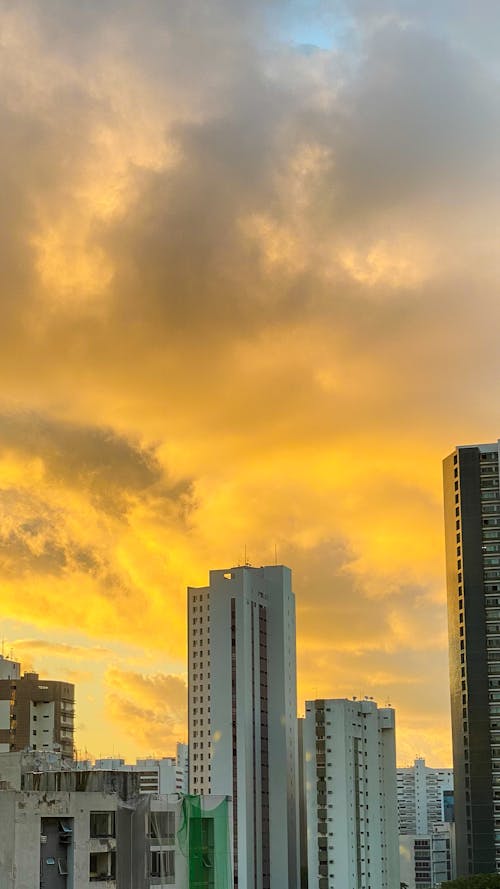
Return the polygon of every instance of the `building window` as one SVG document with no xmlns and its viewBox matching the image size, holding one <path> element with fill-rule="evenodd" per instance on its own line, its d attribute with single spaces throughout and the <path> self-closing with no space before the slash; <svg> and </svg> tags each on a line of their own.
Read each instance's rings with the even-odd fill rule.
<svg viewBox="0 0 500 889">
<path fill-rule="evenodd" d="M 116 853 L 114 850 L 104 852 L 90 853 L 89 868 L 89 872 L 90 882 L 105 882 L 116 878 Z"/>
<path fill-rule="evenodd" d="M 116 837 L 115 824 L 115 812 L 112 811 L 108 812 L 90 812 L 90 838 L 111 837 Z"/>
<path fill-rule="evenodd" d="M 163 840 L 173 844 L 175 840 L 175 815 L 173 811 L 169 812 L 151 812 L 149 818 L 149 835 L 151 839 Z"/>
<path fill-rule="evenodd" d="M 158 878 L 175 878 L 175 853 L 172 849 L 166 851 L 151 851 L 150 870 L 150 876 Z"/>
</svg>

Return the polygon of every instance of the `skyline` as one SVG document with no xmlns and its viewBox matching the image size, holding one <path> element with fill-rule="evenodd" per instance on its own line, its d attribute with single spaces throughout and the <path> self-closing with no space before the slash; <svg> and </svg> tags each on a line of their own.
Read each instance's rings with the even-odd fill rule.
<svg viewBox="0 0 500 889">
<path fill-rule="evenodd" d="M 298 700 L 369 695 L 396 708 L 398 758 L 402 766 L 421 753 L 432 767 L 451 764 L 441 461 L 457 446 L 498 439 L 500 424 L 493 408 L 498 402 L 498 189 L 500 125 L 496 47 L 500 10 L 492 1 L 441 0 L 428 10 L 412 0 L 387 0 L 383 13 L 369 2 L 172 2 L 78 4 L 75 0 L 24 0 L 0 6 L 0 56 L 2 319 L 0 334 L 0 635 L 15 657 L 44 676 L 76 682 L 76 734 L 81 754 L 170 755 L 186 724 L 186 587 L 206 584 L 209 570 L 250 562 L 289 565 L 297 601 Z"/>
</svg>

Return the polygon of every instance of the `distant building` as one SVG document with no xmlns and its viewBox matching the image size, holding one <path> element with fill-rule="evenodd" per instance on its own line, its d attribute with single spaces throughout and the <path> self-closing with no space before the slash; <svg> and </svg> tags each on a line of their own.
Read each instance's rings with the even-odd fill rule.
<svg viewBox="0 0 500 889">
<path fill-rule="evenodd" d="M 444 498 L 451 700 L 457 861 L 457 876 L 500 871 L 500 493 L 499 442 L 456 447 L 444 461 Z"/>
<path fill-rule="evenodd" d="M 398 818 L 400 835 L 427 835 L 433 825 L 447 821 L 453 821 L 453 769 L 439 769 L 427 767 L 423 758 L 416 758 L 412 767 L 398 768 L 397 776 Z"/>
<path fill-rule="evenodd" d="M 394 709 L 380 708 L 373 701 L 334 699 L 307 701 L 303 730 L 303 748 L 306 791 L 308 866 L 308 888 L 313 889 L 393 889 L 399 886 L 399 860 L 397 836 L 397 808 Z"/>
<path fill-rule="evenodd" d="M 188 744 L 178 742 L 176 750 L 176 785 L 175 787 L 176 791 L 187 794 L 189 790 L 189 748 Z"/>
<path fill-rule="evenodd" d="M 0 680 L 7 679 L 19 679 L 21 674 L 21 665 L 20 663 L 4 657 L 3 655 L 0 655 Z"/>
<path fill-rule="evenodd" d="M 446 881 L 452 880 L 456 876 L 455 860 L 454 823 L 441 822 L 432 825 L 425 835 L 399 835 L 401 880 L 410 889 L 434 889 Z"/>
<path fill-rule="evenodd" d="M 177 743 L 177 757 L 138 759 L 135 764 L 127 764 L 123 758 L 105 758 L 97 759 L 93 765 L 88 760 L 76 764 L 78 768 L 83 769 L 124 771 L 138 773 L 140 793 L 152 793 L 169 794 L 177 792 L 186 794 L 188 790 L 188 744 Z"/>
<path fill-rule="evenodd" d="M 455 858 L 453 788 L 453 769 L 438 769 L 427 767 L 423 758 L 417 758 L 412 766 L 397 769 L 398 812 L 401 879 L 411 889 L 430 889 L 455 876 L 456 871 Z"/>
<path fill-rule="evenodd" d="M 35 889 L 88 889 L 96 884 L 105 885 L 107 889 L 188 889 L 231 889 L 229 826 L 230 802 L 226 797 L 194 798 L 178 795 L 141 795 L 138 774 L 125 772 L 66 770 L 62 759 L 59 765 L 36 751 L 29 754 L 0 754 L 0 886 L 4 889 Z"/>
<path fill-rule="evenodd" d="M 298 788 L 299 810 L 299 867 L 300 879 L 299 883 L 300 889 L 308 889 L 307 826 L 306 789 L 304 747 L 304 717 L 297 718 L 298 738 Z"/>
<path fill-rule="evenodd" d="M 256 568 L 243 566 L 224 570 L 211 571 L 208 587 L 188 589 L 189 731 L 189 784 L 191 793 L 212 793 L 231 796 L 233 801 L 234 889 L 296 889 L 298 880 L 298 831 L 295 606 L 290 570 L 282 566 Z"/>
<path fill-rule="evenodd" d="M 20 676 L 20 664 L 1 658 L 0 666 L 0 752 L 19 751 L 27 748 L 48 750 L 53 749 L 60 749 L 65 756 L 72 757 L 74 748 L 74 685 L 63 681 L 42 680 L 37 673 L 26 673 Z"/>
</svg>

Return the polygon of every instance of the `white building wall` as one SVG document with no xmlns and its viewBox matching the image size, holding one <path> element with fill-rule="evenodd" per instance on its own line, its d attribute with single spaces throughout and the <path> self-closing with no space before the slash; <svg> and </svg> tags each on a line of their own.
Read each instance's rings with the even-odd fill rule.
<svg viewBox="0 0 500 889">
<path fill-rule="evenodd" d="M 178 741 L 176 751 L 176 791 L 182 793 L 188 793 L 189 785 L 189 745 Z"/>
<path fill-rule="evenodd" d="M 176 792 L 176 759 L 169 757 L 157 761 L 159 793 L 162 794 L 172 794 Z"/>
<path fill-rule="evenodd" d="M 10 659 L 6 658 L 2 655 L 0 655 L 0 680 L 9 679 L 19 679 L 21 675 L 21 664 Z"/>
<path fill-rule="evenodd" d="M 397 769 L 398 814 L 399 818 L 399 833 L 418 836 L 428 834 L 431 830 L 433 824 L 444 822 L 443 796 L 444 791 L 453 791 L 453 769 L 443 768 L 433 768 L 426 766 L 425 760 L 419 757 L 415 759 L 413 766 Z"/>
<path fill-rule="evenodd" d="M 235 833 L 237 837 L 238 889 L 295 889 L 298 878 L 298 819 L 295 632 L 295 607 L 290 570 L 282 566 L 255 568 L 247 566 L 210 572 L 210 585 L 205 588 L 188 590 L 189 710 L 189 784 L 191 793 L 213 793 L 233 796 Z M 268 775 L 270 884 L 264 875 L 266 801 L 261 794 Z M 265 621 L 265 640 L 267 655 L 261 663 L 260 619 Z M 265 750 L 266 721 L 268 737 L 268 766 L 261 761 L 261 752 Z M 234 608 L 234 631 L 231 625 L 231 602 Z M 232 631 L 235 645 L 232 651 Z"/>
<path fill-rule="evenodd" d="M 439 868 L 439 862 L 443 860 L 443 843 L 449 847 L 451 856 L 450 873 L 455 874 L 454 834 L 449 824 L 444 823 L 444 791 L 453 791 L 453 769 L 427 767 L 424 758 L 416 758 L 413 766 L 397 769 L 398 825 L 400 852 L 400 862 L 402 878 L 411 889 L 415 887 L 416 860 L 421 862 L 427 846 L 418 843 L 421 838 L 429 846 L 429 860 L 432 871 L 431 878 L 437 885 L 440 881 L 439 876 L 444 870 Z M 417 860 L 415 858 L 415 847 L 417 842 Z M 416 883 L 425 889 L 425 883 Z"/>
<path fill-rule="evenodd" d="M 36 702 L 30 701 L 30 746 L 39 749 L 52 749 L 54 744 L 55 736 L 55 702 Z"/>
<path fill-rule="evenodd" d="M 326 700 L 306 703 L 306 714 L 304 726 L 304 748 L 306 791 L 308 865 L 309 889 L 374 889 L 392 889 L 399 884 L 399 861 L 397 839 L 395 742 L 394 710 L 378 708 L 372 701 Z"/>
<path fill-rule="evenodd" d="M 399 839 L 400 853 L 401 881 L 405 883 L 409 889 L 433 889 L 440 886 L 442 882 L 456 878 L 454 847 L 454 825 L 450 823 L 440 823 L 433 826 L 427 835 L 401 835 Z"/>
</svg>

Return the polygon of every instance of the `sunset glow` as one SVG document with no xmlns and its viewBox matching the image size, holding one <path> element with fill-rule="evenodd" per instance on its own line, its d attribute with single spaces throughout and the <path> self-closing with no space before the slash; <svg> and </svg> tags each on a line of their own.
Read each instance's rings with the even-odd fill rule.
<svg viewBox="0 0 500 889">
<path fill-rule="evenodd" d="M 299 699 L 367 695 L 396 707 L 400 764 L 422 754 L 432 766 L 451 764 L 440 460 L 457 444 L 498 439 L 498 296 L 498 72 L 488 34 L 500 26 L 500 9 L 487 3 L 473 27 L 463 0 L 442 20 L 409 0 L 344 4 L 309 4 L 300 41 L 301 5 L 276 3 L 275 17 L 261 0 L 81 3 L 76 0 L 24 0 L 2 6 L 0 63 L 2 314 L 0 329 L 0 626 L 5 652 L 47 677 L 76 683 L 76 744 L 81 755 L 170 755 L 186 734 L 186 585 L 205 585 L 209 570 L 244 563 L 289 565 L 297 599 Z"/>
</svg>

